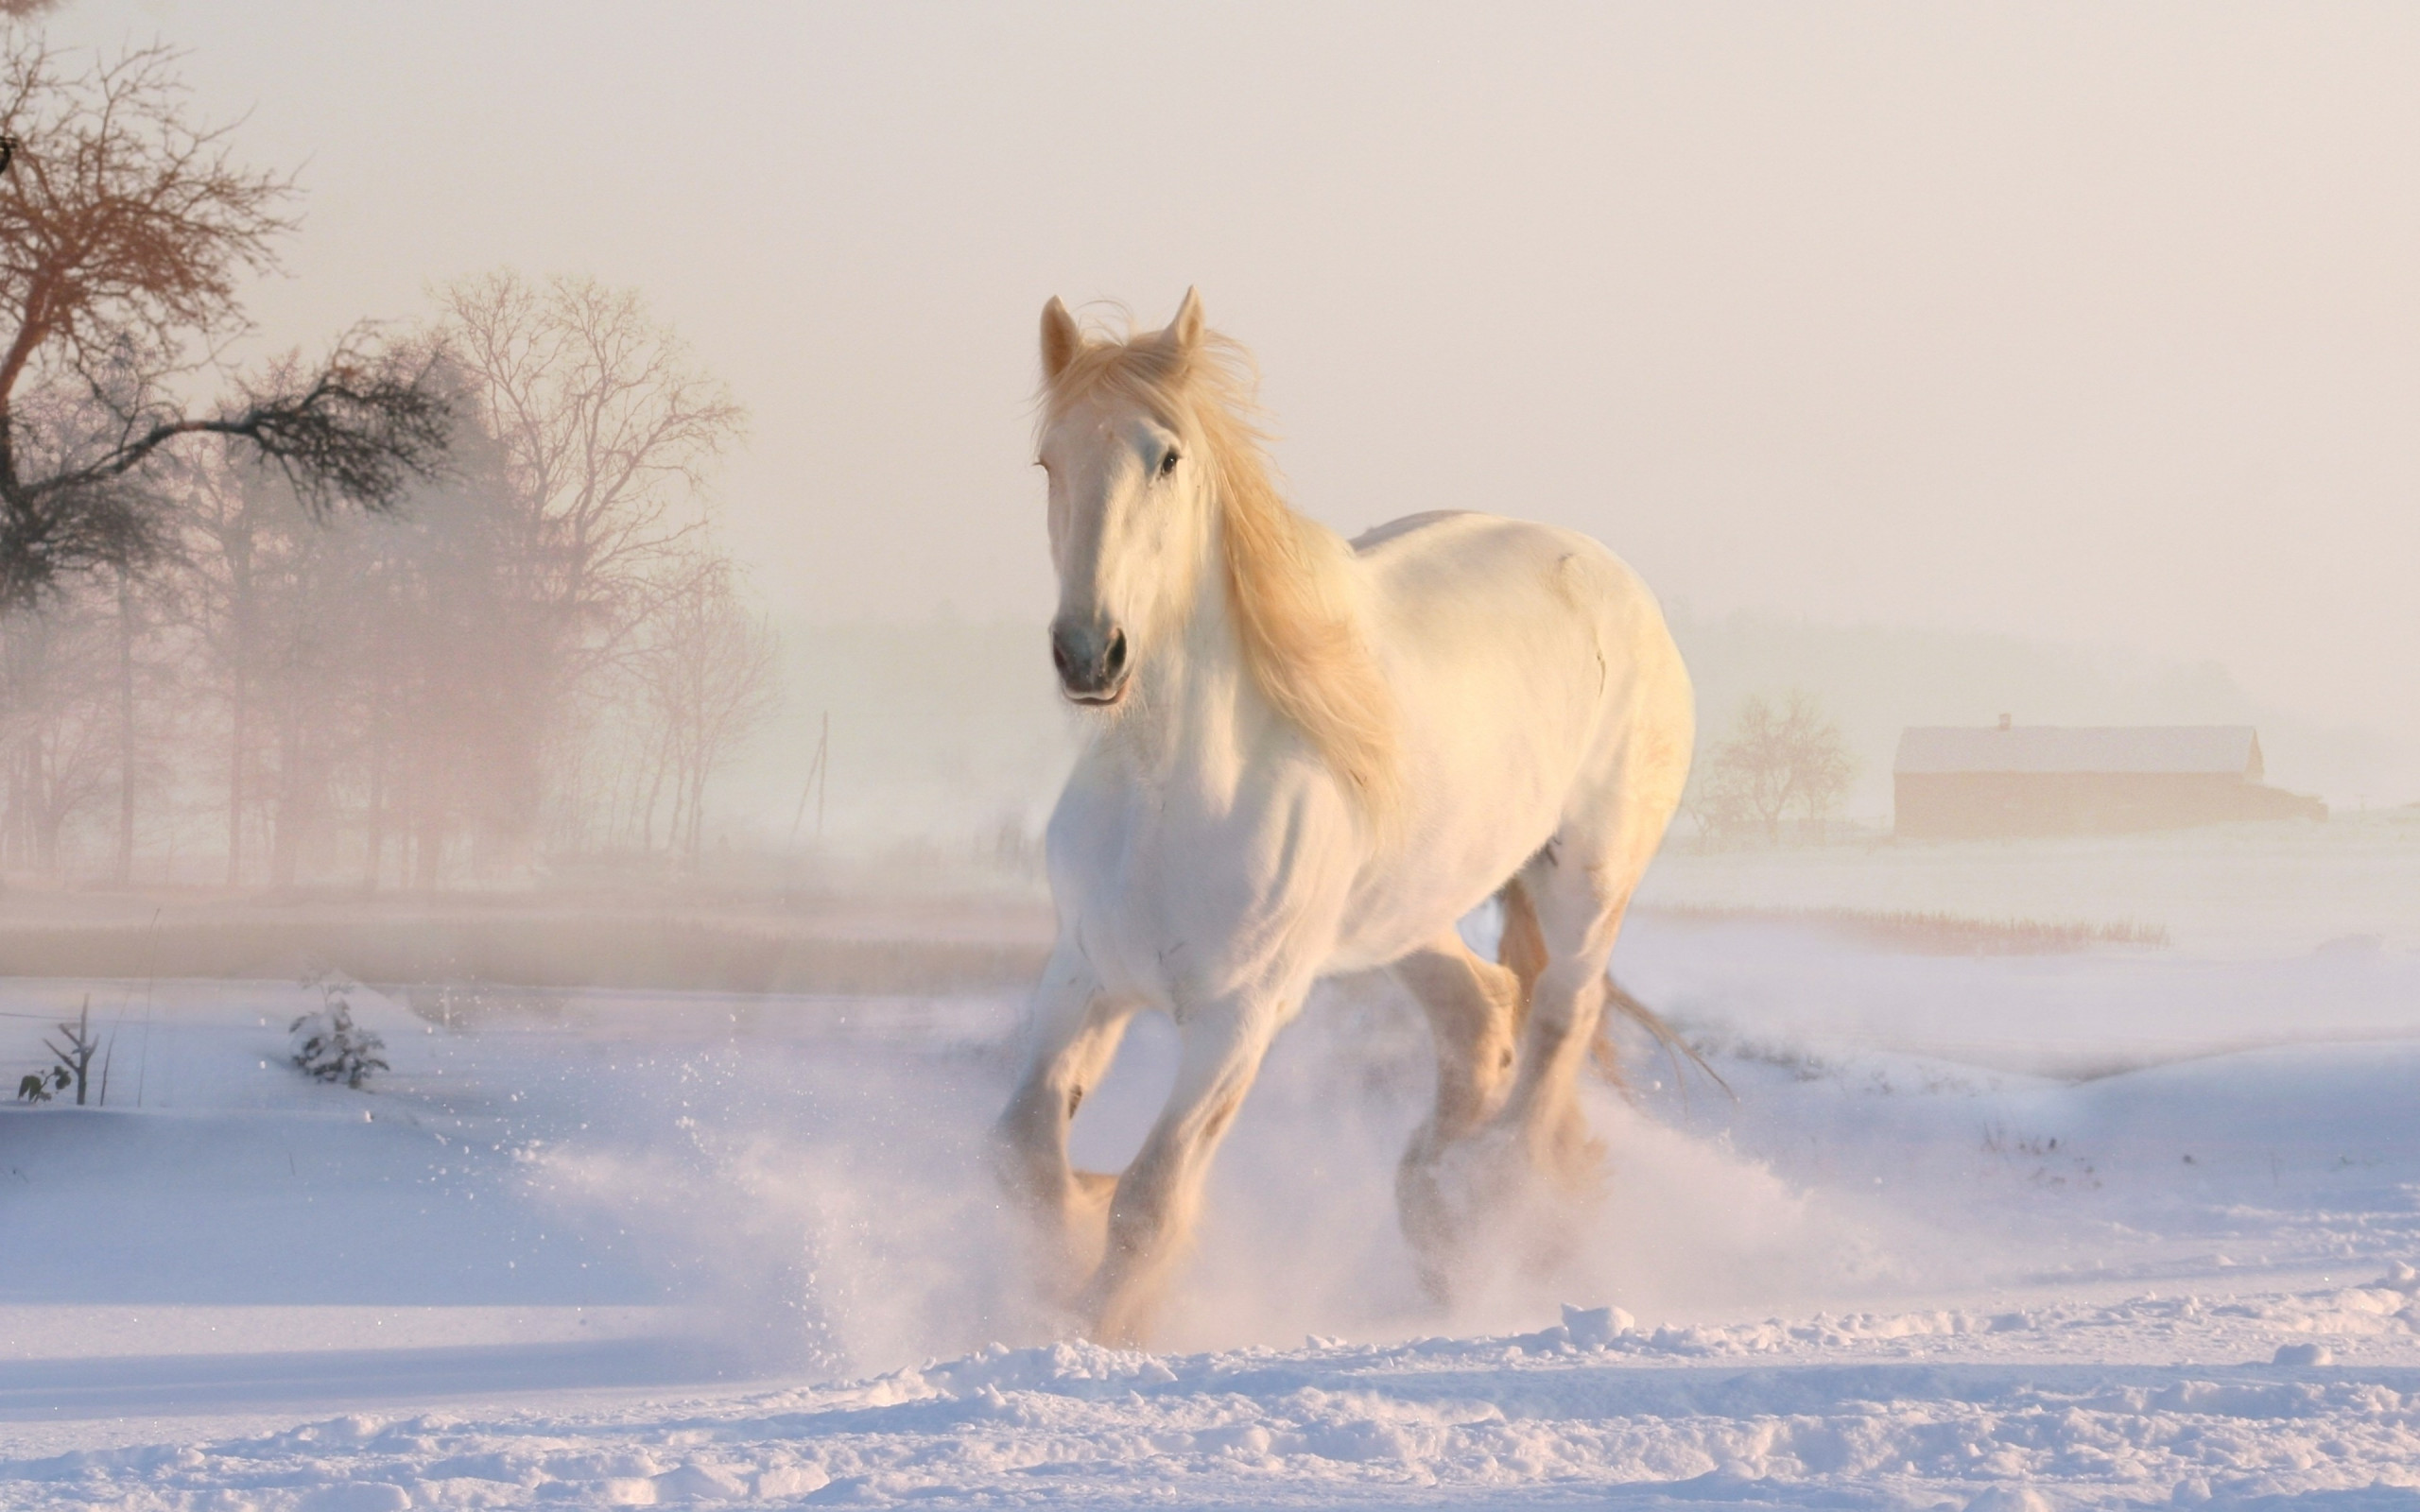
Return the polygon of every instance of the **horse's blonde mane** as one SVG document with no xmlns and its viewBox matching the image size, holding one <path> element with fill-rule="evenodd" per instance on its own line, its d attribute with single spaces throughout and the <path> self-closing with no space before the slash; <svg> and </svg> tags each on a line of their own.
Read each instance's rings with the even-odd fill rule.
<svg viewBox="0 0 2420 1512">
<path fill-rule="evenodd" d="M 1263 696 L 1309 738 L 1327 764 L 1358 796 L 1365 812 L 1382 826 L 1392 818 L 1401 799 L 1402 776 L 1393 697 L 1372 650 L 1351 581 L 1352 550 L 1336 534 L 1291 509 L 1276 488 L 1257 418 L 1255 365 L 1240 344 L 1205 330 L 1188 348 L 1175 349 L 1161 333 L 1079 343 L 1046 385 L 1045 425 L 1088 396 L 1108 393 L 1138 403 L 1180 434 L 1195 434 L 1208 450 L 1218 510 L 1225 586 L 1245 664 Z"/>
</svg>

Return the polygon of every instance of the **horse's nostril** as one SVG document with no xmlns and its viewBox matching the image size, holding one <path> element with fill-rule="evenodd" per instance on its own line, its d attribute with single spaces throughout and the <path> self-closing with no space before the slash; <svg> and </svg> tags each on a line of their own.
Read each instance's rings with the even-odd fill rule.
<svg viewBox="0 0 2420 1512">
<path fill-rule="evenodd" d="M 1128 644 L 1121 629 L 1113 632 L 1105 660 L 1106 670 L 1114 677 L 1124 667 Z"/>
<path fill-rule="evenodd" d="M 1063 645 L 1054 638 L 1051 648 L 1052 658 L 1054 665 L 1063 676 L 1069 672 L 1071 665 L 1071 660 Z"/>
</svg>

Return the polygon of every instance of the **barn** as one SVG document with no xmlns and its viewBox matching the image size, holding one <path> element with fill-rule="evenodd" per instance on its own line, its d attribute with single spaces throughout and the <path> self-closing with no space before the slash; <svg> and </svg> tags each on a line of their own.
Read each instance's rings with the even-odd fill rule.
<svg viewBox="0 0 2420 1512">
<path fill-rule="evenodd" d="M 2325 818 L 2326 809 L 2319 800 L 2263 785 L 2264 765 L 2256 731 L 2250 726 L 2088 727 L 2015 726 L 2004 715 L 1997 728 L 1922 727 L 1904 730 L 1893 766 L 1894 834 L 1904 838 L 1939 839 L 2088 834 L 2152 831 L 2245 819 Z"/>
</svg>

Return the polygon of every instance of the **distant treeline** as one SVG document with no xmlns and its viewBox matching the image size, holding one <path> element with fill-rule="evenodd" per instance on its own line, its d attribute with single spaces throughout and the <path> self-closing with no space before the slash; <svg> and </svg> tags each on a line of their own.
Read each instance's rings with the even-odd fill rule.
<svg viewBox="0 0 2420 1512">
<path fill-rule="evenodd" d="M 278 266 L 277 245 L 297 227 L 292 175 L 243 164 L 229 129 L 198 117 L 175 51 L 158 43 L 89 57 L 53 47 L 38 28 L 0 26 L 0 122 L 13 141 L 0 186 L 0 869 L 58 879 L 193 878 L 198 856 L 228 883 L 441 884 L 599 850 L 697 855 L 708 780 L 766 711 L 775 690 L 773 633 L 745 610 L 699 484 L 745 422 L 741 409 L 631 294 L 569 278 L 535 284 L 505 272 L 453 284 L 434 318 L 408 331 L 356 325 L 316 359 L 290 352 L 236 374 L 221 359 L 251 330 L 240 291 Z"/>
<path fill-rule="evenodd" d="M 574 279 L 539 284 L 504 273 L 455 285 L 423 344 L 452 420 L 443 472 L 380 512 L 317 510 L 278 467 L 233 445 L 203 444 L 142 479 L 160 527 L 120 559 L 60 578 L 0 619 L 0 868 L 51 879 L 431 886 L 510 873 L 567 853 L 694 856 L 703 841 L 706 782 L 767 713 L 777 689 L 774 632 L 747 608 L 696 484 L 742 421 L 740 411 L 631 296 Z"/>
</svg>

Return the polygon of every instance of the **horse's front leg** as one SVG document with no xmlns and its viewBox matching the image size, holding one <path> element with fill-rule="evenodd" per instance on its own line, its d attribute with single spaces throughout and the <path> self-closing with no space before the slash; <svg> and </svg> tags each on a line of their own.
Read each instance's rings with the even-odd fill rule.
<svg viewBox="0 0 2420 1512">
<path fill-rule="evenodd" d="M 1098 1265 L 1103 1246 L 1103 1221 L 1115 1177 L 1073 1170 L 1067 1156 L 1069 1127 L 1082 1100 L 1106 1073 L 1130 1021 L 1133 1005 L 1104 996 L 1097 975 L 1079 951 L 1063 943 L 1053 954 L 1033 1000 L 1030 1045 L 1024 1071 L 994 1127 L 997 1170 L 1004 1185 L 1035 1222 L 1041 1243 L 1038 1267 L 1043 1287 L 1054 1306 L 1070 1303 L 1082 1278 Z"/>
<path fill-rule="evenodd" d="M 1176 1082 L 1163 1112 L 1135 1159 L 1118 1180 L 1110 1209 L 1106 1253 L 1084 1298 L 1095 1338 L 1104 1343 L 1137 1345 L 1149 1328 L 1163 1290 L 1193 1230 L 1211 1160 L 1254 1079 L 1280 1018 L 1274 1003 L 1236 997 L 1186 1013 L 1181 1025 L 1182 1052 Z"/>
</svg>

